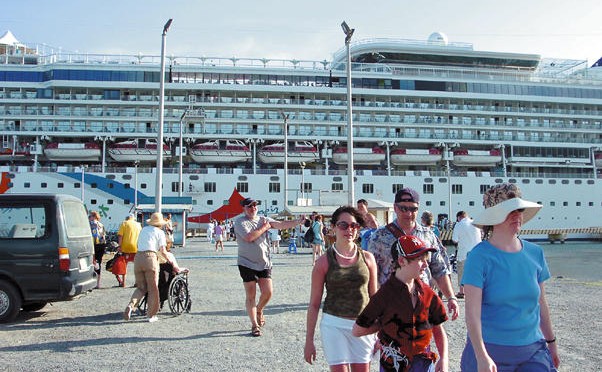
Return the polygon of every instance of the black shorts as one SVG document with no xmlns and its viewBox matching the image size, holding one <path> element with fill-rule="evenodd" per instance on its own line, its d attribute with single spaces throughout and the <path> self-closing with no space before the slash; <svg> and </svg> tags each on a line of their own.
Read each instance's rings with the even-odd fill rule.
<svg viewBox="0 0 602 372">
<path fill-rule="evenodd" d="M 267 279 L 271 279 L 271 269 L 266 269 L 259 271 L 251 269 L 242 265 L 238 265 L 240 275 L 244 282 L 249 282 L 256 281 L 261 278 Z"/>
</svg>

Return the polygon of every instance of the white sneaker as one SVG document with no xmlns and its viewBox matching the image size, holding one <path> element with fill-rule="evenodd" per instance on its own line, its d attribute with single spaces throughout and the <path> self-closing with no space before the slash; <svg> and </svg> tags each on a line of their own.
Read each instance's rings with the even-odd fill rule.
<svg viewBox="0 0 602 372">
<path fill-rule="evenodd" d="M 123 316 L 124 320 L 129 321 L 131 317 L 132 309 L 132 307 L 128 305 L 125 310 L 123 314 Z"/>
<path fill-rule="evenodd" d="M 159 320 L 157 316 L 156 315 L 151 317 L 148 320 L 149 323 L 155 322 Z"/>
</svg>

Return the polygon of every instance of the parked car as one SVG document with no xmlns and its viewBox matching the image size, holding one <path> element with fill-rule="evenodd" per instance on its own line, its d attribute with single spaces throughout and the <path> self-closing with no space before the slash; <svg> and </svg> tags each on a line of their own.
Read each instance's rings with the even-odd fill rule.
<svg viewBox="0 0 602 372">
<path fill-rule="evenodd" d="M 56 194 L 2 194 L 0 198 L 0 323 L 14 320 L 21 311 L 38 311 L 49 302 L 70 300 L 93 289 L 97 283 L 93 265 L 93 243 L 86 210 L 82 202 L 73 196 Z"/>
</svg>

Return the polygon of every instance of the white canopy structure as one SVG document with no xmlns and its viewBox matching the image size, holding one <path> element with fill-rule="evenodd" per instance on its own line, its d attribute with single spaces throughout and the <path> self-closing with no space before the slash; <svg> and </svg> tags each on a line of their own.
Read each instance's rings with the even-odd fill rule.
<svg viewBox="0 0 602 372">
<path fill-rule="evenodd" d="M 19 42 L 9 29 L 1 36 L 0 37 L 0 45 L 7 45 L 21 47 L 25 47 L 25 45 Z"/>
</svg>

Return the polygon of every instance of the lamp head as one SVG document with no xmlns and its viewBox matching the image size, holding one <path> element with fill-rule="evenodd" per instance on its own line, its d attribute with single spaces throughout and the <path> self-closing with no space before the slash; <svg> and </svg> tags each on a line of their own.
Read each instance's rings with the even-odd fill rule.
<svg viewBox="0 0 602 372">
<path fill-rule="evenodd" d="M 163 33 L 164 34 L 166 34 L 169 28 L 170 27 L 173 20 L 174 19 L 169 19 L 164 26 Z"/>
</svg>

